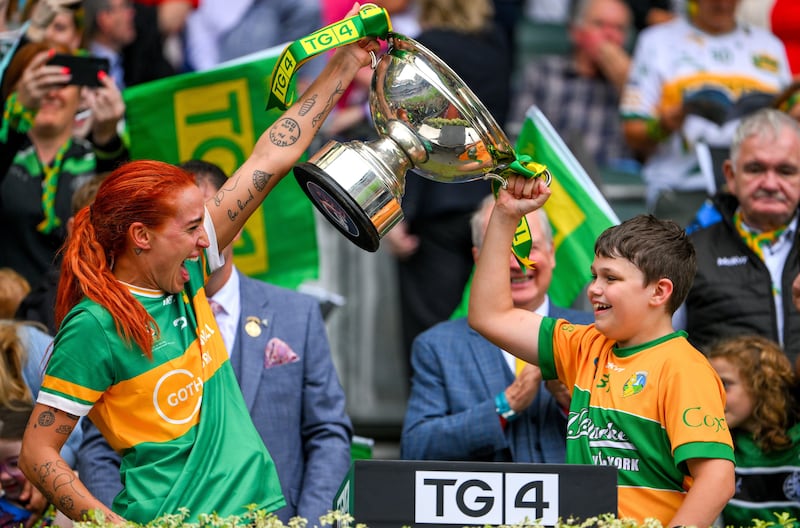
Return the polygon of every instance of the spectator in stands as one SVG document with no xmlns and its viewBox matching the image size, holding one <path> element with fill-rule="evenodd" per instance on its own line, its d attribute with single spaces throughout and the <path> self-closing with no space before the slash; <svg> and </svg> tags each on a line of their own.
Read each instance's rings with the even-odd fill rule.
<svg viewBox="0 0 800 528">
<path fill-rule="evenodd" d="M 708 195 L 712 184 L 701 170 L 695 148 L 700 142 L 718 148 L 728 148 L 737 117 L 746 110 L 741 107 L 736 113 L 730 108 L 749 100 L 745 96 L 767 94 L 767 99 L 781 91 L 791 80 L 783 45 L 775 36 L 762 29 L 737 24 L 735 17 L 736 2 L 718 2 L 714 0 L 692 0 L 689 5 L 689 18 L 679 17 L 672 21 L 647 28 L 640 33 L 635 47 L 633 63 L 621 103 L 624 136 L 629 145 L 644 162 L 642 173 L 647 186 L 647 206 L 656 216 L 673 219 L 685 227 Z"/>
<path fill-rule="evenodd" d="M 206 70 L 222 62 L 238 58 L 259 51 L 286 44 L 312 33 L 324 25 L 321 15 L 321 2 L 317 0 L 240 0 L 233 2 L 229 0 L 203 0 L 187 20 L 187 61 L 190 68 L 201 71 Z M 298 70 L 298 92 L 302 93 L 307 83 L 318 74 L 325 57 L 309 61 Z M 351 1 L 344 9 L 333 22 L 340 20 L 351 6 Z"/>
<path fill-rule="evenodd" d="M 725 386 L 726 397 L 725 420 L 732 433 L 736 460 L 736 493 L 722 512 L 722 526 L 753 526 L 756 520 L 765 523 L 778 523 L 777 514 L 785 514 L 794 519 L 800 518 L 800 507 L 796 483 L 800 468 L 800 416 L 796 399 L 797 380 L 791 364 L 778 344 L 762 336 L 742 335 L 722 340 L 709 349 L 709 359 Z"/>
<path fill-rule="evenodd" d="M 522 362 L 490 343 L 469 327 L 465 318 L 440 323 L 419 335 L 414 342 L 412 352 L 412 383 L 401 438 L 401 457 L 405 459 L 472 460 L 515 462 L 564 463 L 566 448 L 566 412 L 569 407 L 569 393 L 560 400 L 547 389 L 537 366 Z M 590 313 L 560 308 L 550 302 L 547 292 L 555 265 L 555 252 L 550 225 L 544 209 L 526 215 L 534 242 L 529 257 L 536 262 L 535 270 L 523 269 L 508 250 L 514 306 L 548 316 L 567 319 L 578 324 L 588 324 L 594 321 Z M 485 229 L 494 204 L 494 196 L 487 196 L 472 217 L 473 255 L 476 259 L 481 250 Z"/>
<path fill-rule="evenodd" d="M 79 103 L 79 86 L 68 84 L 70 77 L 60 66 L 48 65 L 50 45 L 43 42 L 26 44 L 16 53 L 4 75 L 0 95 L 8 107 L 0 131 L 0 217 L 5 228 L 0 233 L 0 266 L 8 266 L 23 274 L 34 289 L 49 268 L 66 235 L 66 220 L 71 215 L 70 202 L 75 188 L 95 173 L 112 169 L 118 162 L 127 158 L 127 150 L 117 132 L 117 126 L 124 113 L 125 106 L 119 91 L 110 76 L 100 76 L 101 87 L 91 89 L 87 99 L 94 117 L 89 141 L 74 137 L 74 119 Z"/>
<path fill-rule="evenodd" d="M 28 293 L 19 305 L 15 318 L 19 320 L 36 322 L 44 325 L 49 333 L 54 336 L 57 331 L 55 320 L 55 312 L 56 296 L 60 271 L 61 260 L 59 253 L 39 284 Z M 68 237 L 71 233 L 74 216 L 78 211 L 92 202 L 99 186 L 108 173 L 98 173 L 87 179 L 81 184 L 73 194 L 71 202 L 71 215 L 66 223 L 66 231 Z"/>
<path fill-rule="evenodd" d="M 116 84 L 121 89 L 172 75 L 176 71 L 164 56 L 164 37 L 159 30 L 157 7 L 129 0 L 83 0 L 86 16 L 86 26 L 83 45 L 94 55 L 108 58 L 110 62 L 110 73 Z"/>
<path fill-rule="evenodd" d="M 737 18 L 740 22 L 763 28 L 775 34 L 784 44 L 792 75 L 796 78 L 800 75 L 800 10 L 797 3 L 793 0 L 739 0 L 737 12 Z"/>
<path fill-rule="evenodd" d="M 83 27 L 85 12 L 81 3 L 76 3 L 58 9 L 55 13 L 52 21 L 48 24 L 44 34 L 44 40 L 54 44 L 63 46 L 70 50 L 76 50 L 80 48 L 83 36 Z"/>
<path fill-rule="evenodd" d="M 618 116 L 621 91 L 628 74 L 630 58 L 624 47 L 631 30 L 631 13 L 623 0 L 579 0 L 574 8 L 569 29 L 574 48 L 572 54 L 543 56 L 524 65 L 519 85 L 513 97 L 509 129 L 511 135 L 518 135 L 529 107 L 536 104 L 590 173 L 605 169 L 630 169 L 632 156 L 626 146 Z"/>
<path fill-rule="evenodd" d="M 123 49 L 134 41 L 137 36 L 134 21 L 135 12 L 131 0 L 84 0 L 86 15 L 85 48 L 93 55 L 108 58 L 110 65 L 109 73 L 116 84 L 120 89 L 126 88 L 126 65 L 124 61 Z"/>
<path fill-rule="evenodd" d="M 18 307 L 27 294 L 30 292 L 30 286 L 28 282 L 22 275 L 11 268 L 5 267 L 0 269 L 0 319 L 13 319 Z"/>
<path fill-rule="evenodd" d="M 634 30 L 637 34 L 647 27 L 672 20 L 675 16 L 676 11 L 673 0 L 625 0 L 631 10 L 633 17 L 633 26 Z"/>
<path fill-rule="evenodd" d="M 771 108 L 757 112 L 741 121 L 733 136 L 729 159 L 723 165 L 727 191 L 719 191 L 714 198 L 714 213 L 700 222 L 690 236 L 695 246 L 698 259 L 697 273 L 683 308 L 676 314 L 675 325 L 688 331 L 690 341 L 703 351 L 720 338 L 741 334 L 758 334 L 781 344 L 793 363 L 800 350 L 800 314 L 792 301 L 792 282 L 800 270 L 797 228 L 800 197 L 800 124 L 784 113 Z"/>
<path fill-rule="evenodd" d="M 46 357 L 53 339 L 40 329 L 38 325 L 21 322 L 2 320 L 0 324 L 0 409 L 11 409 L 30 408 L 39 391 L 41 384 Z M 25 509 L 33 513 L 29 526 L 33 525 L 36 519 L 46 508 L 47 501 L 33 485 L 26 483 L 22 489 L 15 489 L 16 499 L 23 504 Z M 61 455 L 70 467 L 74 468 L 78 449 L 83 435 L 79 431 L 61 448 Z M 0 478 L 0 485 L 5 485 Z M 63 523 L 59 526 L 69 526 Z"/>
</svg>

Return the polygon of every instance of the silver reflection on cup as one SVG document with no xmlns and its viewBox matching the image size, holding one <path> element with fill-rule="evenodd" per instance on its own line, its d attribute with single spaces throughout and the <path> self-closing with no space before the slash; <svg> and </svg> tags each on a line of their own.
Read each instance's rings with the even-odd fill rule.
<svg viewBox="0 0 800 528">
<path fill-rule="evenodd" d="M 461 183 L 492 177 L 516 160 L 514 150 L 505 134 L 488 111 L 461 79 L 441 60 L 423 46 L 409 37 L 394 33 L 389 36 L 390 49 L 379 60 L 372 78 L 369 103 L 373 124 L 380 137 L 373 141 L 329 142 L 307 161 L 294 166 L 294 174 L 300 185 L 315 205 L 340 232 L 361 248 L 374 252 L 379 248 L 381 238 L 403 218 L 401 203 L 404 192 L 406 171 L 412 169 L 421 176 L 442 183 Z"/>
</svg>

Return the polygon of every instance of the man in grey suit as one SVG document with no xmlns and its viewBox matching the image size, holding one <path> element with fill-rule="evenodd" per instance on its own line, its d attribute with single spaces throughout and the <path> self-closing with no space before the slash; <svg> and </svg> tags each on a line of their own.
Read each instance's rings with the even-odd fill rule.
<svg viewBox="0 0 800 528">
<path fill-rule="evenodd" d="M 226 264 L 211 276 L 205 287 L 244 397 L 254 423 L 275 463 L 287 505 L 275 513 L 285 524 L 293 516 L 305 517 L 312 526 L 331 509 L 334 496 L 350 466 L 351 422 L 345 411 L 345 396 L 333 364 L 318 302 L 312 297 L 253 279 L 239 273 L 233 265 L 232 245 L 223 250 Z M 84 420 L 84 441 L 78 454 L 78 470 L 89 491 L 109 506 L 120 489 L 119 458 L 89 420 Z M 209 199 L 226 181 L 226 175 L 216 166 L 205 162 L 190 161 L 182 166 L 196 175 L 198 185 Z"/>
<path fill-rule="evenodd" d="M 401 436 L 401 458 L 410 459 L 564 463 L 568 393 L 556 382 L 547 382 L 553 393 L 546 388 L 538 367 L 530 364 L 517 364 L 516 359 L 489 342 L 468 326 L 466 317 L 437 324 L 418 336 L 412 347 L 412 384 Z M 536 262 L 535 270 L 522 269 L 509 250 L 513 301 L 515 305 L 552 317 L 569 319 L 573 323 L 588 324 L 594 321 L 590 313 L 560 308 L 551 303 L 547 294 L 555 264 L 555 253 L 549 221 L 541 209 L 527 216 L 533 240 L 530 258 Z M 473 243 L 473 256 L 476 260 L 495 199 L 490 195 L 483 201 L 471 220 Z"/>
</svg>

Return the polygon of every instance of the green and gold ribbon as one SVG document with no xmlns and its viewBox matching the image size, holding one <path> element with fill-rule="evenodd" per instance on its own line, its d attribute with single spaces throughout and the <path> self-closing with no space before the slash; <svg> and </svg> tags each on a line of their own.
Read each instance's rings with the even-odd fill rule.
<svg viewBox="0 0 800 528">
<path fill-rule="evenodd" d="M 772 245 L 782 236 L 786 229 L 786 225 L 772 231 L 762 232 L 756 232 L 744 225 L 740 211 L 737 210 L 733 217 L 734 224 L 740 236 L 747 246 L 764 262 L 763 248 Z"/>
<path fill-rule="evenodd" d="M 530 229 L 526 216 L 522 216 L 516 230 L 512 244 L 512 250 L 520 265 L 533 270 L 535 266 L 535 262 L 529 258 L 532 245 L 532 237 Z M 549 186 L 549 179 L 551 176 L 546 166 L 533 161 L 531 157 L 527 155 L 517 155 L 516 160 L 500 171 L 498 175 L 505 180 L 510 173 L 521 175 L 527 178 L 534 178 L 545 177 Z M 492 188 L 495 198 L 503 184 L 495 178 L 492 182 Z"/>
<path fill-rule="evenodd" d="M 373 37 L 385 39 L 392 28 L 388 13 L 385 9 L 373 4 L 364 4 L 356 15 L 325 27 L 288 45 L 280 55 L 273 70 L 270 82 L 269 95 L 266 110 L 276 107 L 285 110 L 294 102 L 289 87 L 296 71 L 308 60 L 321 53 L 359 40 L 365 37 Z"/>
<path fill-rule="evenodd" d="M 60 175 L 64 157 L 72 143 L 72 139 L 68 139 L 59 149 L 54 158 L 53 162 L 49 165 L 42 163 L 42 170 L 44 178 L 42 185 L 43 189 L 42 194 L 42 207 L 44 215 L 44 219 L 37 225 L 37 230 L 44 234 L 49 234 L 56 228 L 61 226 L 62 222 L 55 212 L 55 200 Z"/>
<path fill-rule="evenodd" d="M 7 99 L 5 105 L 2 124 L 0 126 L 0 142 L 7 142 L 9 131 L 13 129 L 22 134 L 26 133 L 32 128 L 36 113 L 36 109 L 29 109 L 23 106 L 18 99 L 17 92 L 13 92 Z"/>
</svg>

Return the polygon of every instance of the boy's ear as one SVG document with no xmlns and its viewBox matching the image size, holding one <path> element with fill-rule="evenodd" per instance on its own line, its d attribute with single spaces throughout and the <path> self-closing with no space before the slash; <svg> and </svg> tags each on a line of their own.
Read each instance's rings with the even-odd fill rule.
<svg viewBox="0 0 800 528">
<path fill-rule="evenodd" d="M 661 278 L 655 283 L 653 292 L 651 296 L 651 303 L 656 306 L 662 305 L 666 305 L 673 292 L 674 286 L 671 280 L 667 278 Z"/>
</svg>

